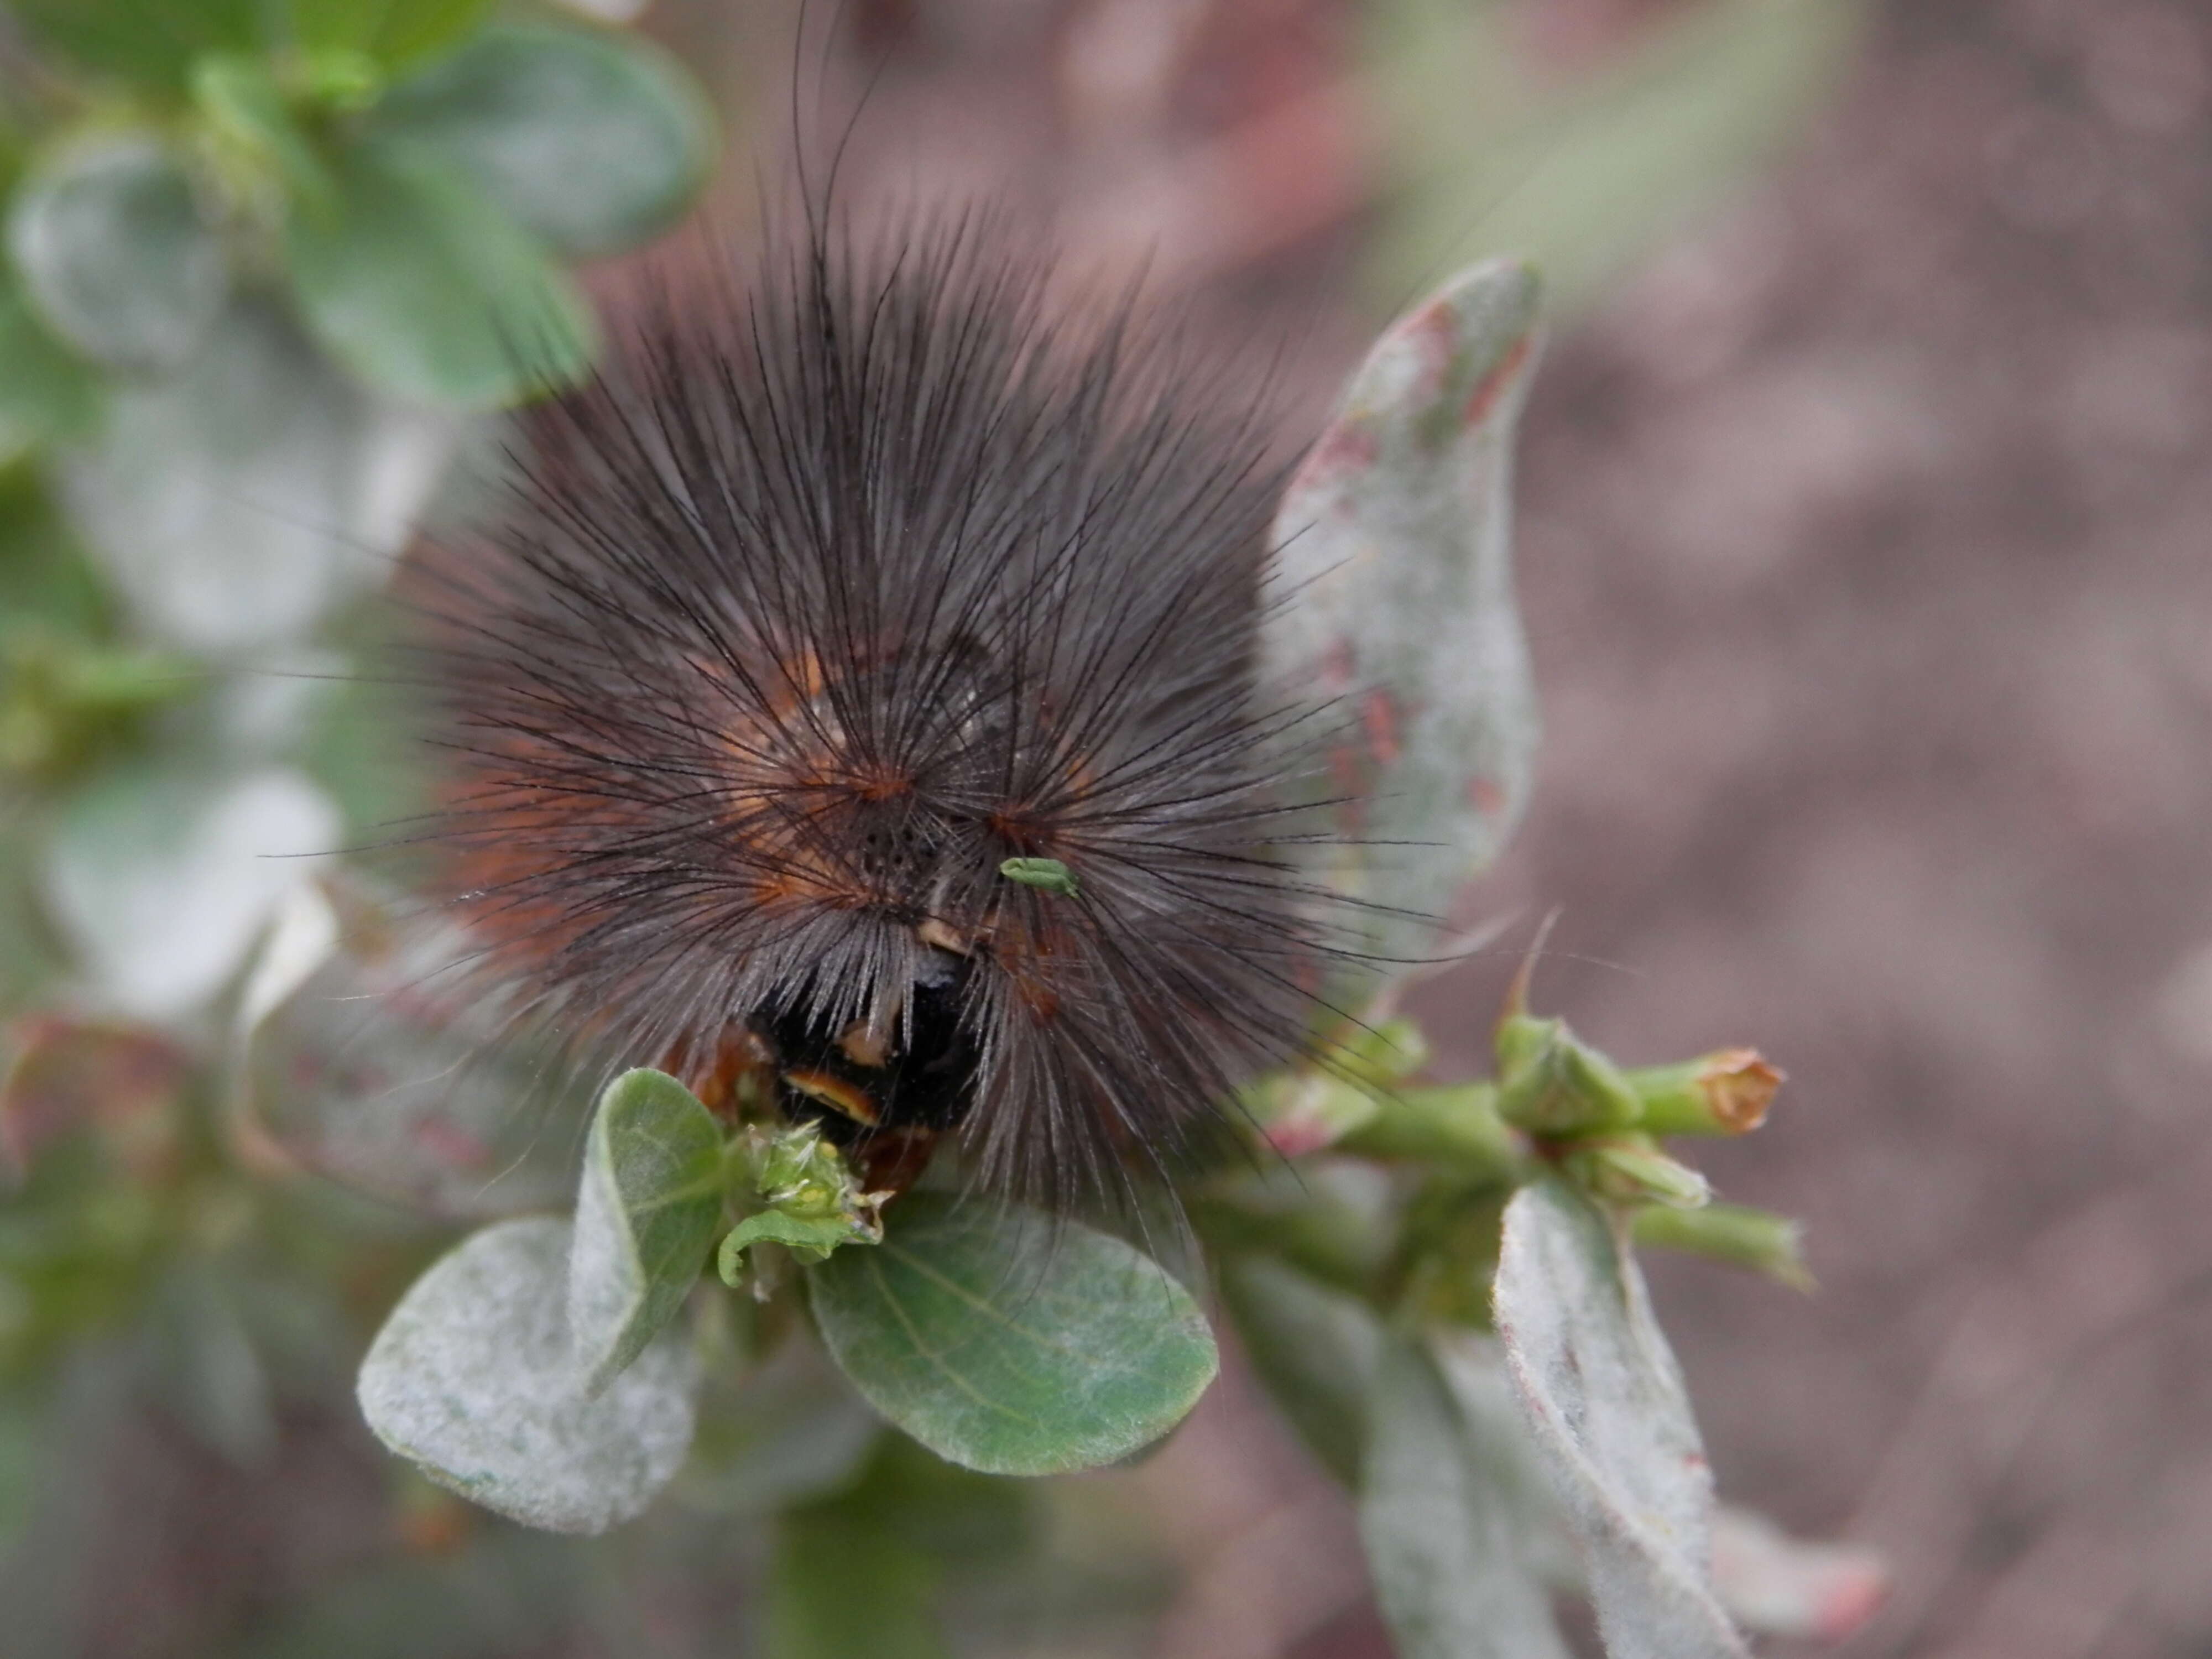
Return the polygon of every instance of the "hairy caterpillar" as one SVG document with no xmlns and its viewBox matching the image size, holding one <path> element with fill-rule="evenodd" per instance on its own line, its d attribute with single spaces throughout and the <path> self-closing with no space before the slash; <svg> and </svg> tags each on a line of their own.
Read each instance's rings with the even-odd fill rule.
<svg viewBox="0 0 2212 1659">
<path fill-rule="evenodd" d="M 1183 1168 L 1219 1143 L 1238 1079 L 1299 1049 L 1310 1026 L 1324 933 L 1280 849 L 1298 833 L 1281 789 L 1310 744 L 1255 681 L 1261 580 L 1279 477 L 1254 418 L 1225 416 L 1127 305 L 1089 325 L 1056 319 L 1044 299 L 1046 268 L 983 217 L 902 222 L 871 239 L 812 210 L 802 235 L 699 305 L 653 299 L 598 381 L 530 415 L 520 476 L 501 522 L 449 551 L 433 663 L 452 765 L 441 840 L 456 902 L 486 941 L 485 971 L 629 1062 L 673 1069 L 715 1109 L 817 1120 L 878 1187 L 902 1185 L 949 1132 L 981 1187 L 1061 1206 Z"/>
</svg>

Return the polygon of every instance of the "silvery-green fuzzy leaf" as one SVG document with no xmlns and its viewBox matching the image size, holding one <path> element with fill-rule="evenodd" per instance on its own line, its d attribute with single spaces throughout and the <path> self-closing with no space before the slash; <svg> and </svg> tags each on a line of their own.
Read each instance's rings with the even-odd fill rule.
<svg viewBox="0 0 2212 1659">
<path fill-rule="evenodd" d="M 636 245 L 675 222 L 704 182 L 715 149 L 714 120 L 702 98 L 676 64 L 647 43 L 573 29 L 506 26 L 487 31 L 454 55 L 394 90 L 376 114 L 378 132 L 422 146 L 463 168 L 501 209 L 554 247 L 570 256 L 599 255 Z"/>
<path fill-rule="evenodd" d="M 1457 888 L 1495 856 L 1517 818 L 1528 788 L 1537 727 L 1527 649 L 1513 594 L 1510 560 L 1512 436 L 1538 347 L 1538 282 L 1527 266 L 1496 262 L 1467 272 L 1387 331 L 1351 380 L 1333 420 L 1292 480 L 1277 517 L 1264 653 L 1269 678 L 1288 694 L 1311 699 L 1326 739 L 1328 792 L 1353 797 L 1339 808 L 1340 836 L 1312 873 L 1343 896 L 1369 907 L 1356 921 L 1374 953 L 1411 963 L 1435 951 L 1437 934 L 1425 920 L 1444 912 Z"/>
<path fill-rule="evenodd" d="M 1366 1437 L 1375 1370 L 1383 1340 L 1381 1322 L 1367 1305 L 1352 1296 L 1326 1288 L 1275 1259 L 1244 1254 L 1218 1263 L 1221 1299 L 1234 1320 L 1248 1359 L 1269 1395 L 1322 1464 L 1348 1485 L 1357 1482 Z"/>
<path fill-rule="evenodd" d="M 177 1018 L 198 1008 L 228 981 L 287 892 L 312 875 L 316 857 L 335 850 L 341 835 L 337 811 L 319 790 L 297 773 L 276 768 L 230 779 L 177 767 L 163 770 L 135 769 L 106 776 L 67 806 L 48 850 L 42 885 L 48 907 L 100 999 L 120 1012 L 154 1021 Z"/>
<path fill-rule="evenodd" d="M 117 135 L 70 147 L 37 169 L 15 191 L 6 223 L 9 248 L 32 303 L 56 334 L 94 361 L 125 372 L 157 373 L 174 369 L 192 355 L 222 308 L 229 283 L 224 247 L 184 170 L 160 143 L 149 136 Z"/>
<path fill-rule="evenodd" d="M 1538 1451 L 1583 1548 L 1590 1593 L 1611 1659 L 1746 1659 L 1748 1651 L 1714 1594 L 1711 1576 L 1713 1485 L 1680 1371 L 1652 1315 L 1642 1276 L 1607 1216 L 1564 1185 L 1547 1180 L 1521 1189 L 1507 1208 L 1495 1292 L 1496 1316 L 1517 1395 Z"/>
<path fill-rule="evenodd" d="M 570 1359 L 567 1277 L 572 1230 L 566 1221 L 533 1217 L 500 1223 L 472 1235 L 421 1277 L 386 1322 L 362 1366 L 357 1395 L 369 1425 L 390 1449 L 417 1463 L 430 1478 L 478 1504 L 525 1524 L 564 1533 L 595 1534 L 640 1514 L 680 1468 L 694 1433 L 696 1361 L 682 1332 L 667 1331 L 597 1397 L 586 1395 Z"/>
<path fill-rule="evenodd" d="M 1359 1487 L 1359 1522 L 1378 1600 L 1401 1659 L 1566 1659 L 1569 1651 L 1553 1619 L 1548 1591 L 1525 1544 L 1525 1505 L 1516 1488 L 1513 1448 L 1482 1433 L 1485 1425 L 1469 1419 L 1425 1344 L 1395 1336 L 1382 1347 L 1376 1371 L 1369 1437 Z"/>
<path fill-rule="evenodd" d="M 428 146 L 368 140 L 350 145 L 333 165 L 337 199 L 325 211 L 307 204 L 289 217 L 286 262 L 307 326 L 325 349 L 367 383 L 400 398 L 425 404 L 484 409 L 510 405 L 573 382 L 585 374 L 596 347 L 597 330 L 588 303 L 544 246 L 455 165 L 429 153 Z"/>
<path fill-rule="evenodd" d="M 389 1201 L 437 1215 L 475 1219 L 565 1204 L 574 1188 L 574 1151 L 596 1093 L 594 1074 L 513 1008 L 469 982 L 465 971 L 477 951 L 470 935 L 442 913 L 406 906 L 355 882 L 327 878 L 295 889 L 285 899 L 242 994 L 239 1024 L 239 1121 L 290 1162 Z"/>
<path fill-rule="evenodd" d="M 699 1278 L 722 1214 L 722 1136 L 711 1115 L 676 1079 L 657 1071 L 634 1068 L 615 1079 L 601 1096 L 588 1137 L 575 1216 L 568 1308 L 575 1361 L 588 1394 L 600 1392 L 673 1318 Z"/>
<path fill-rule="evenodd" d="M 453 438 L 451 421 L 386 404 L 337 374 L 279 313 L 258 301 L 234 304 L 217 323 L 206 347 L 184 372 L 160 384 L 120 389 L 100 439 L 66 458 L 60 479 L 70 513 L 147 635 L 210 654 L 241 651 L 290 640 L 307 631 L 329 609 L 382 578 L 436 483 Z"/>
<path fill-rule="evenodd" d="M 1830 1644 L 1850 1638 L 1879 1610 L 1887 1593 L 1891 1576 L 1881 1554 L 1863 1545 L 1807 1541 L 1791 1538 L 1767 1517 L 1753 1511 L 1724 1504 L 1715 1513 L 1713 1583 L 1720 1600 L 1739 1623 L 1754 1632 Z"/>
<path fill-rule="evenodd" d="M 874 1247 L 842 1249 L 806 1273 L 811 1306 L 826 1347 L 863 1395 L 895 1425 L 949 1462 L 994 1474 L 1045 1474 L 1097 1467 L 1128 1455 L 1162 1437 L 1188 1413 L 1216 1373 L 1218 1356 L 1203 1315 L 1188 1291 L 1147 1257 L 1118 1238 L 1015 1206 L 916 1192 L 887 1210 L 885 1241 Z"/>
<path fill-rule="evenodd" d="M 1466 1329 L 1431 1327 L 1428 1346 L 1473 1443 L 1481 1449 L 1490 1479 L 1500 1498 L 1516 1516 L 1516 1547 L 1544 1582 L 1556 1589 L 1586 1589 L 1581 1553 L 1519 1405 L 1503 1346 L 1494 1335 Z"/>
</svg>

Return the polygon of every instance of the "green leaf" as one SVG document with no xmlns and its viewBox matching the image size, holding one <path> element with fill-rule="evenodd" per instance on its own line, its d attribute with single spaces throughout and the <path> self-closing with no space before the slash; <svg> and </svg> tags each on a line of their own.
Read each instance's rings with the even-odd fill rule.
<svg viewBox="0 0 2212 1659">
<path fill-rule="evenodd" d="M 890 1212 L 884 1243 L 872 1249 L 842 1250 L 806 1275 L 817 1324 L 831 1354 L 862 1393 L 890 1421 L 949 1462 L 989 1473 L 1037 1475 L 1096 1467 L 1127 1456 L 1166 1433 L 1190 1410 L 1216 1373 L 1218 1356 L 1202 1314 L 1188 1292 L 1151 1260 L 1118 1239 L 1024 1208 L 924 1193 L 906 1195 Z"/>
<path fill-rule="evenodd" d="M 577 1365 L 587 1394 L 600 1393 L 672 1319 L 698 1279 L 722 1212 L 722 1136 L 711 1114 L 674 1077 L 641 1067 L 623 1073 L 602 1092 L 587 1140 L 574 1223 L 574 1245 L 570 1264 L 568 1314 Z"/>
<path fill-rule="evenodd" d="M 388 68 L 402 68 L 457 46 L 492 9 L 493 0 L 288 0 L 292 40 L 310 52 L 353 52 L 366 54 Z"/>
<path fill-rule="evenodd" d="M 302 200 L 318 210 L 329 211 L 337 192 L 335 179 L 319 149 L 296 116 L 267 58 L 259 56 L 213 55 L 198 61 L 192 73 L 192 95 L 216 137 L 275 171 Z"/>
<path fill-rule="evenodd" d="M 0 610 L 18 624 L 33 620 L 70 637 L 94 638 L 106 634 L 111 617 L 106 597 L 80 544 L 43 480 L 29 469 L 0 470 Z"/>
<path fill-rule="evenodd" d="M 204 767 L 182 763 L 159 768 L 136 767 L 104 776 L 67 804 L 41 871 L 46 904 L 102 1000 L 123 1012 L 155 1020 L 179 1018 L 200 1007 L 231 977 L 287 891 L 311 873 L 310 858 L 334 851 L 340 833 L 336 811 L 308 781 L 289 769 L 270 769 L 240 776 L 210 775 Z"/>
<path fill-rule="evenodd" d="M 1815 1284 L 1802 1256 L 1802 1224 L 1790 1218 L 1754 1208 L 1723 1204 L 1711 1204 L 1692 1210 L 1657 1206 L 1638 1209 L 1632 1221 L 1636 1244 L 1695 1253 L 1767 1275 L 1796 1290 L 1810 1293 Z"/>
<path fill-rule="evenodd" d="M 328 611 L 388 574 L 388 556 L 405 538 L 444 465 L 454 434 L 449 418 L 396 407 L 375 398 L 333 368 L 274 308 L 253 300 L 233 305 L 203 350 L 180 374 L 158 384 L 118 388 L 96 442 L 64 458 L 61 490 L 70 517 L 148 637 L 206 653 L 255 650 L 305 635 Z"/>
<path fill-rule="evenodd" d="M 182 89 L 194 57 L 207 52 L 255 50 L 261 46 L 262 0 L 13 0 L 9 9 L 35 40 L 70 58 L 87 69 L 166 90 Z"/>
<path fill-rule="evenodd" d="M 46 442 L 78 441 L 89 436 L 97 426 L 101 409 L 99 385 L 94 374 L 52 338 L 37 319 L 10 273 L 0 273 L 0 465 Z"/>
<path fill-rule="evenodd" d="M 1338 812 L 1346 838 L 1329 843 L 1314 877 L 1364 907 L 1364 950 L 1382 958 L 1417 961 L 1437 947 L 1425 918 L 1446 910 L 1456 889 L 1494 858 L 1518 817 L 1529 787 L 1536 732 L 1533 685 L 1510 568 L 1512 434 L 1536 356 L 1538 285 L 1528 267 L 1500 262 L 1468 270 L 1386 332 L 1348 384 L 1334 419 L 1291 482 L 1276 520 L 1265 662 L 1272 682 L 1311 701 L 1316 719 L 1334 723 L 1331 777 L 1349 786 Z"/>
<path fill-rule="evenodd" d="M 1508 1205 L 1494 1295 L 1497 1320 L 1519 1402 L 1539 1453 L 1584 1551 L 1592 1599 L 1608 1653 L 1615 1659 L 1746 1659 L 1748 1651 L 1715 1595 L 1711 1578 L 1712 1482 L 1680 1373 L 1652 1314 L 1643 1278 L 1606 1215 L 1565 1186 L 1548 1179 L 1522 1188 Z"/>
<path fill-rule="evenodd" d="M 1361 1475 L 1358 1516 L 1378 1598 L 1401 1659 L 1566 1659 L 1570 1651 L 1553 1620 L 1547 1590 L 1522 1546 L 1523 1521 L 1502 1451 L 1476 1435 L 1425 1345 L 1395 1336 L 1382 1347 L 1376 1374 L 1371 1414 L 1374 1427 Z"/>
<path fill-rule="evenodd" d="M 364 141 L 337 163 L 338 201 L 329 214 L 304 210 L 292 215 L 286 241 L 290 272 L 308 327 L 332 356 L 371 384 L 399 397 L 423 403 L 483 409 L 515 404 L 581 378 L 595 349 L 596 331 L 586 301 L 541 246 L 456 168 L 386 144 Z"/>
<path fill-rule="evenodd" d="M 7 242 L 30 301 L 57 335 L 93 360 L 121 371 L 152 374 L 174 369 L 195 351 L 222 307 L 229 283 L 226 258 L 216 229 L 204 213 L 190 179 L 161 144 L 149 135 L 118 134 L 70 147 L 34 171 L 16 191 L 7 220 Z"/>
<path fill-rule="evenodd" d="M 432 1480 L 510 1519 L 549 1530 L 592 1535 L 637 1516 L 679 1470 L 695 1425 L 696 1359 L 678 1333 L 667 1331 L 595 1399 L 581 1393 L 570 1358 L 566 1281 L 572 1231 L 567 1221 L 534 1217 L 497 1224 L 476 1233 L 433 1266 L 401 1300 L 371 1346 L 357 1381 L 360 1403 L 370 1427 L 391 1450 L 417 1463 Z"/>
<path fill-rule="evenodd" d="M 747 1218 L 725 1237 L 717 1250 L 717 1271 L 723 1281 L 734 1289 L 742 1282 L 742 1253 L 755 1243 L 773 1243 L 794 1250 L 803 1261 L 821 1261 L 842 1244 L 874 1242 L 857 1233 L 852 1220 L 842 1216 L 807 1217 L 770 1209 Z"/>
<path fill-rule="evenodd" d="M 1715 0 L 1670 9 L 1591 70 L 1565 71 L 1507 7 L 1439 0 L 1389 0 L 1371 9 L 1373 69 L 1382 86 L 1377 107 L 1394 127 L 1389 160 L 1397 188 L 1371 258 L 1377 291 L 1398 295 L 1423 282 L 1441 259 L 1509 252 L 1540 265 L 1562 307 L 1578 308 L 1699 207 L 1808 125 L 1844 78 L 1871 9 L 1859 0 Z"/>
<path fill-rule="evenodd" d="M 532 233 L 569 256 L 601 255 L 639 244 L 674 222 L 704 183 L 716 148 L 714 118 L 691 81 L 672 60 L 641 41 L 556 27 L 504 27 L 489 30 L 456 54 L 392 92 L 374 118 L 377 133 L 427 148 L 466 171 L 489 198 Z"/>
</svg>

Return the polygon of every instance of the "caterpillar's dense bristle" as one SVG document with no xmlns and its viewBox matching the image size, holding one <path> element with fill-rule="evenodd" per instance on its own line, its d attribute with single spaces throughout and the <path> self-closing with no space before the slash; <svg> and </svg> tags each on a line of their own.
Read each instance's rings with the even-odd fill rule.
<svg viewBox="0 0 2212 1659">
<path fill-rule="evenodd" d="M 1295 1050 L 1310 1024 L 1314 944 L 1298 886 L 1278 858 L 1285 720 L 1253 688 L 1260 575 L 1277 481 L 1250 422 L 1216 417 L 1168 349 L 1143 342 L 1126 312 L 1085 329 L 1056 325 L 1041 303 L 1041 271 L 1000 235 L 957 222 L 862 244 L 823 227 L 708 305 L 653 303 L 599 383 L 534 412 L 511 510 L 456 557 L 438 662 L 456 771 L 443 830 L 462 902 L 489 942 L 489 969 L 634 1063 L 672 1065 L 709 1095 L 752 1078 L 755 1097 L 820 1120 L 873 1167 L 911 1158 L 915 1138 L 957 1130 L 981 1184 L 1049 1203 L 1069 1203 L 1186 1164 L 1220 1133 L 1237 1080 Z M 1039 886 L 1001 873 L 1009 858 L 1056 860 L 1070 878 Z"/>
</svg>

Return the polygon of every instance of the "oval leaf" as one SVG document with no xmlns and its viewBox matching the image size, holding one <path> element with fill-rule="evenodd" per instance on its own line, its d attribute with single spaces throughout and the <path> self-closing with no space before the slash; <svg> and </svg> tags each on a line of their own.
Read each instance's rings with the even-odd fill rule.
<svg viewBox="0 0 2212 1659">
<path fill-rule="evenodd" d="M 1377 1364 L 1370 1409 L 1372 1427 L 1360 1481 L 1359 1523 L 1380 1604 L 1402 1659 L 1567 1659 L 1569 1650 L 1553 1618 L 1548 1592 L 1523 1546 L 1527 1507 L 1516 1491 L 1509 1455 L 1470 1423 L 1427 1347 L 1401 1337 L 1384 1343 Z"/>
<path fill-rule="evenodd" d="M 1389 958 L 1412 962 L 1435 950 L 1428 923 L 1499 849 L 1521 811 L 1529 783 L 1537 727 L 1527 649 L 1514 599 L 1510 565 L 1510 466 L 1513 431 L 1536 355 L 1538 283 L 1528 267 L 1497 262 L 1468 271 L 1385 333 L 1349 384 L 1333 421 L 1293 478 L 1274 525 L 1279 552 L 1267 577 L 1272 608 L 1264 641 L 1268 675 L 1286 691 L 1315 699 L 1333 744 L 1327 772 L 1334 793 L 1347 794 L 1328 864 L 1313 872 L 1336 891 L 1364 906 L 1367 950 Z"/>
<path fill-rule="evenodd" d="M 1748 1652 L 1716 1596 L 1711 1581 L 1713 1485 L 1680 1371 L 1652 1315 L 1642 1276 L 1605 1216 L 1565 1187 L 1547 1180 L 1521 1189 L 1507 1208 L 1495 1293 L 1496 1316 L 1520 1406 L 1584 1553 L 1592 1599 L 1611 1659 L 1746 1659 Z"/>
<path fill-rule="evenodd" d="M 441 912 L 415 913 L 354 882 L 327 878 L 294 888 L 280 908 L 241 997 L 237 1090 L 241 1126 L 294 1164 L 387 1201 L 435 1215 L 477 1220 L 560 1205 L 575 1188 L 571 1152 L 591 1110 L 597 1076 L 499 995 L 488 995 L 466 974 L 482 947 Z"/>
<path fill-rule="evenodd" d="M 1191 1408 L 1217 1372 L 1218 1355 L 1203 1316 L 1188 1292 L 1149 1258 L 1119 1239 L 1018 1206 L 914 1193 L 893 1206 L 881 1246 L 842 1250 L 806 1274 L 815 1318 L 830 1352 L 863 1395 L 891 1422 L 948 1461 L 987 1473 L 1034 1475 L 1094 1468 L 1127 1456 L 1167 1433 Z"/>
<path fill-rule="evenodd" d="M 360 0 L 288 0 L 292 37 L 298 46 L 311 52 L 360 52 L 387 67 L 399 67 L 440 52 L 460 41 L 489 9 L 493 0 L 382 0 L 369 5 Z"/>
<path fill-rule="evenodd" d="M 325 210 L 336 197 L 336 184 L 322 155 L 287 95 L 270 59 L 259 54 L 228 54 L 204 57 L 193 65 L 192 95 L 213 134 L 274 171 L 296 195 Z"/>
<path fill-rule="evenodd" d="M 350 149 L 334 169 L 338 198 L 327 212 L 304 206 L 292 215 L 286 240 L 290 272 L 309 327 L 331 355 L 373 385 L 409 400 L 479 409 L 513 404 L 578 380 L 590 365 L 596 333 L 587 303 L 542 246 L 455 168 L 388 145 L 364 142 Z"/>
<path fill-rule="evenodd" d="M 119 391 L 96 445 L 67 458 L 62 482 L 71 519 L 149 635 L 199 652 L 221 653 L 259 647 L 302 634 L 331 608 L 380 578 L 441 474 L 454 434 L 446 419 L 396 409 L 373 398 L 319 356 L 286 318 L 258 301 L 232 307 L 205 349 L 183 374 L 159 384 Z"/>
<path fill-rule="evenodd" d="M 663 1334 L 597 1399 L 583 1395 L 569 1361 L 566 1279 L 572 1230 L 567 1221 L 537 1217 L 501 1223 L 476 1233 L 433 1266 L 399 1303 L 373 1343 L 358 1377 L 358 1398 L 370 1427 L 391 1450 L 417 1463 L 430 1478 L 478 1504 L 525 1524 L 572 1534 L 597 1534 L 640 1514 L 680 1468 L 694 1434 L 696 1363 L 688 1345 L 675 1331 Z"/>
<path fill-rule="evenodd" d="M 673 222 L 704 182 L 714 152 L 714 122 L 702 99 L 677 64 L 643 43 L 563 28 L 511 27 L 491 29 L 444 62 L 395 90 L 378 111 L 377 129 L 392 138 L 424 145 L 458 166 L 517 222 L 564 253 L 583 257 L 635 246 Z"/>
<path fill-rule="evenodd" d="M 173 89 L 183 82 L 195 57 L 204 52 L 251 50 L 260 44 L 261 0 L 11 0 L 6 9 L 37 40 L 73 58 L 85 68 Z"/>
<path fill-rule="evenodd" d="M 1832 1644 L 1850 1638 L 1879 1611 L 1888 1592 L 1890 1574 L 1881 1553 L 1859 1544 L 1808 1542 L 1790 1537 L 1764 1515 L 1723 1504 L 1715 1516 L 1713 1578 L 1717 1595 L 1735 1618 L 1748 1630 L 1796 1639 Z"/>
<path fill-rule="evenodd" d="M 600 1393 L 672 1319 L 698 1279 L 721 1216 L 721 1134 L 712 1115 L 676 1078 L 641 1067 L 620 1075 L 601 1095 L 588 1138 L 577 1206 L 568 1291 L 568 1312 L 575 1362 L 587 1393 Z"/>
<path fill-rule="evenodd" d="M 206 1001 L 230 978 L 288 890 L 311 874 L 313 856 L 331 853 L 341 836 L 337 811 L 320 792 L 296 772 L 274 769 L 240 777 L 211 778 L 187 769 L 128 770 L 106 777 L 69 805 L 48 854 L 43 882 L 49 908 L 108 1006 L 155 1021 L 183 1017 Z"/>
<path fill-rule="evenodd" d="M 222 308 L 228 284 L 224 251 L 183 169 L 153 138 L 125 135 L 71 149 L 33 174 L 16 191 L 7 224 L 8 244 L 33 305 L 56 334 L 92 359 L 114 368 L 149 374 L 174 368 L 191 356 Z"/>
</svg>

